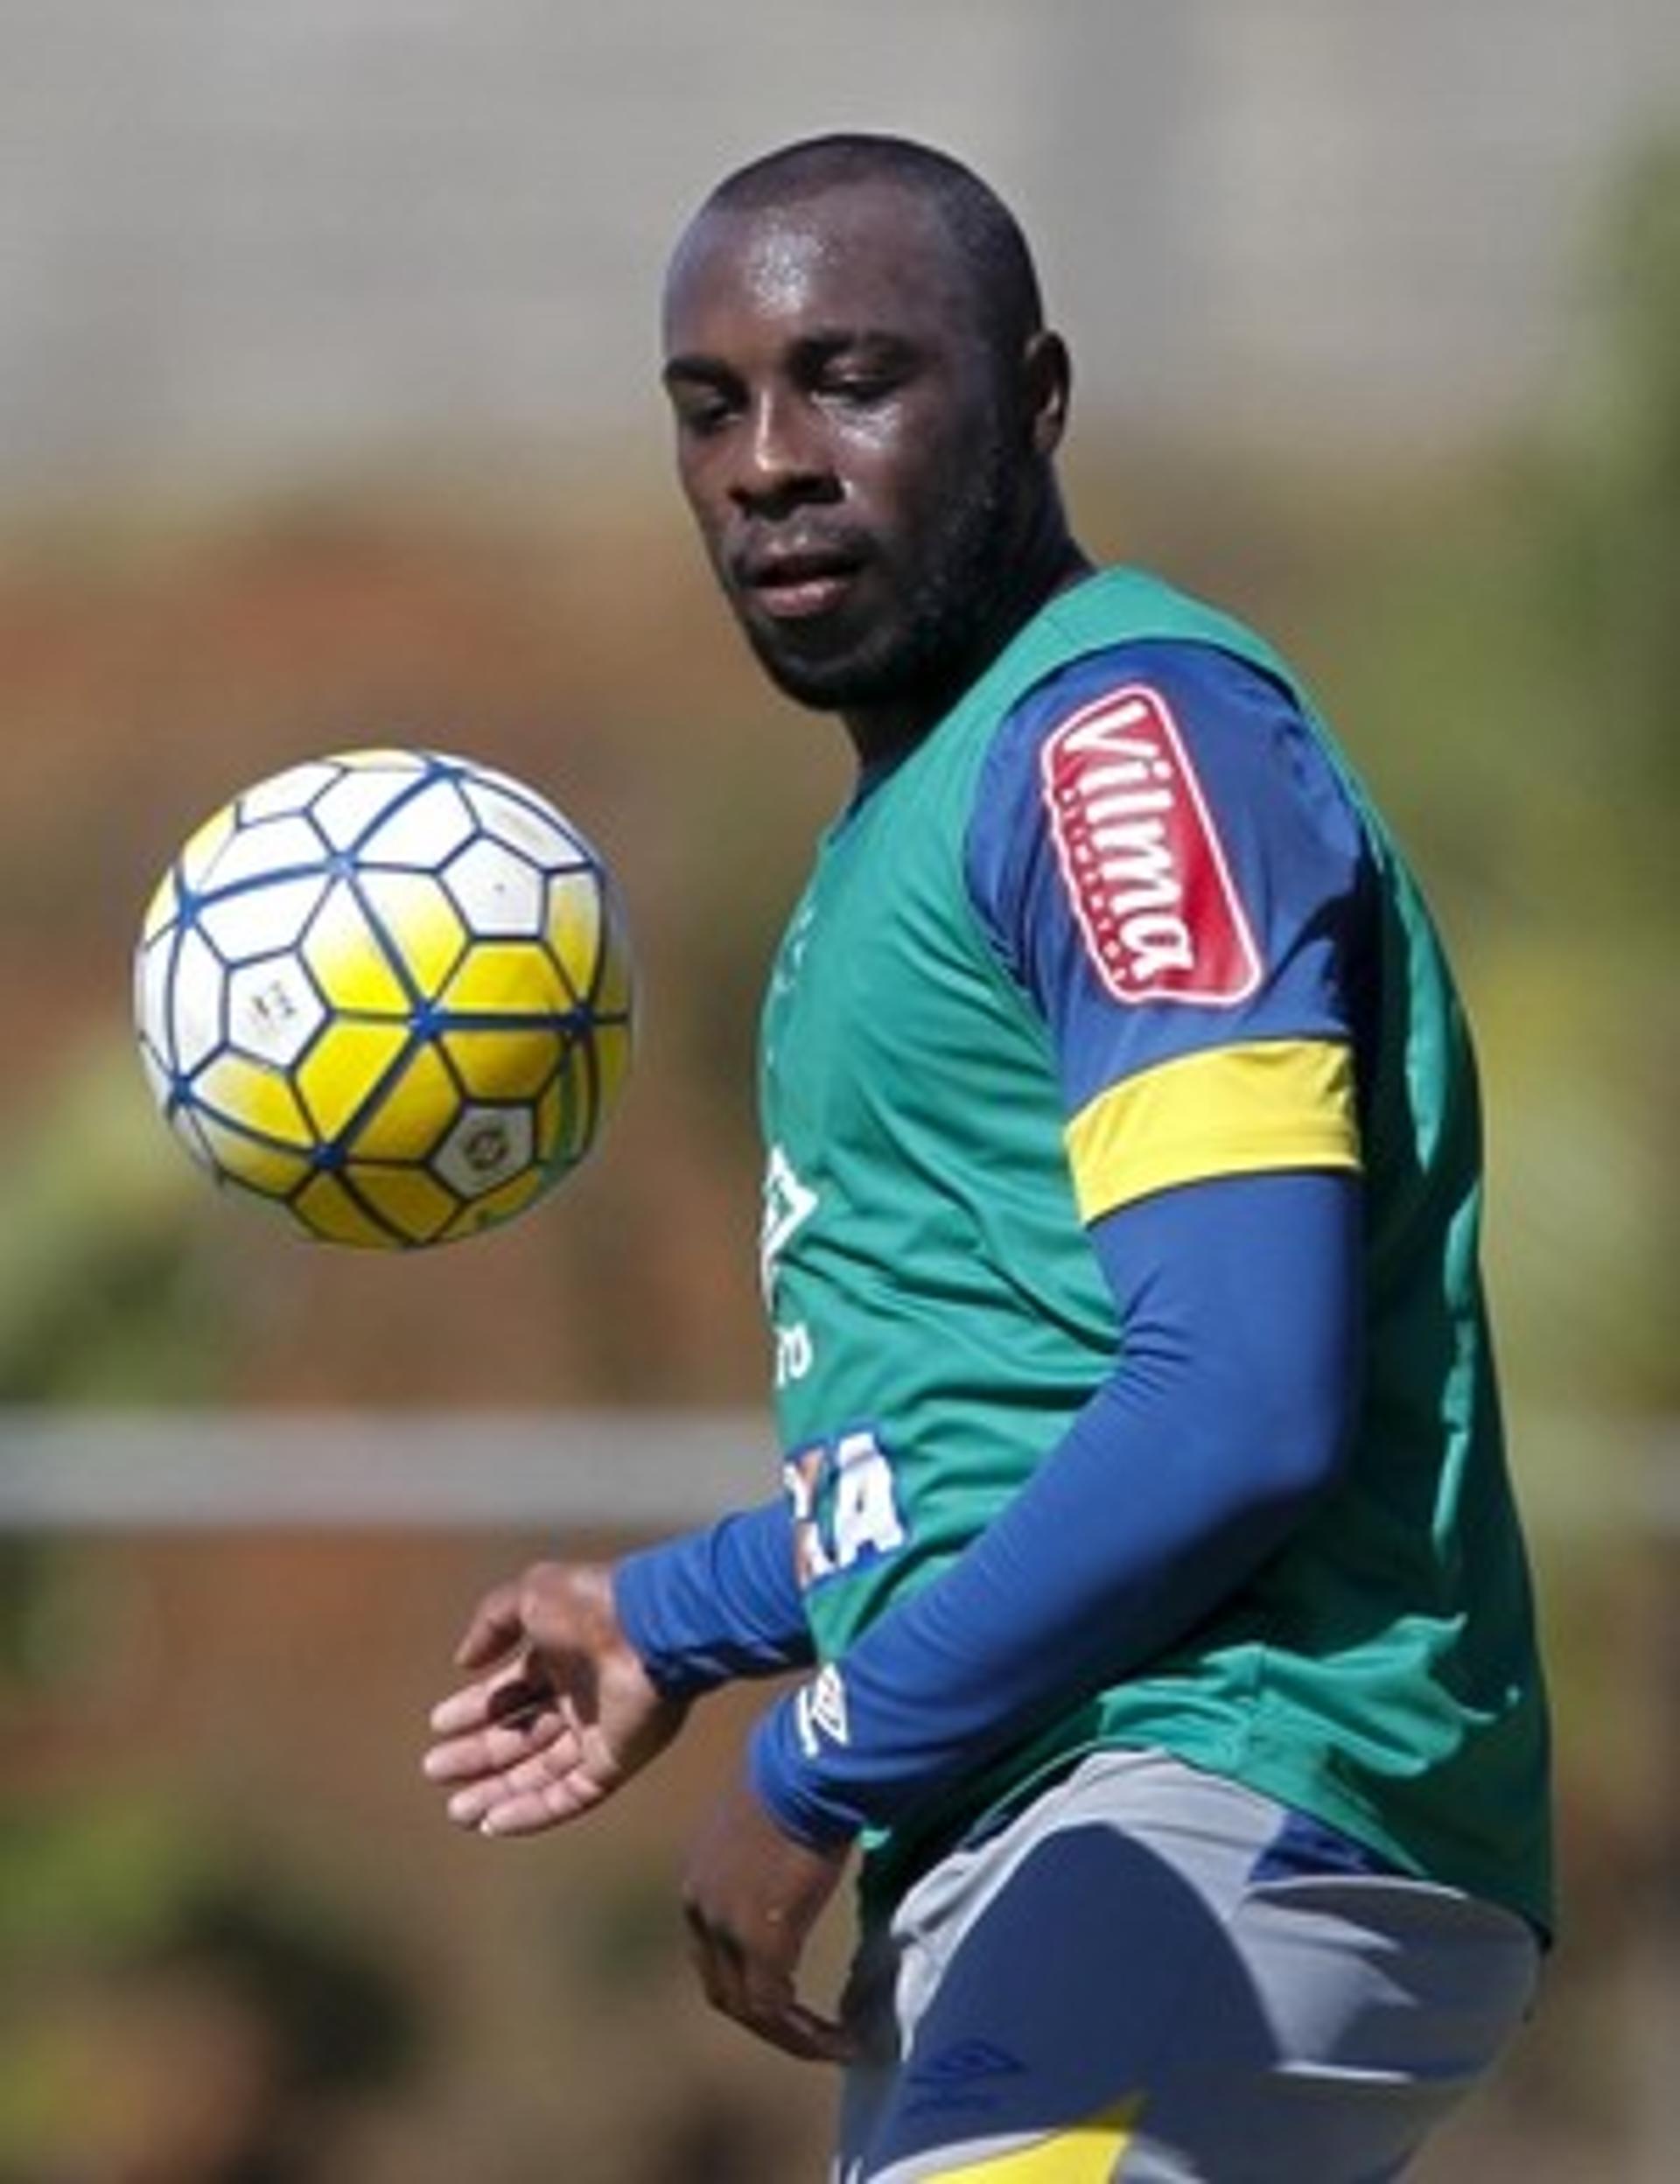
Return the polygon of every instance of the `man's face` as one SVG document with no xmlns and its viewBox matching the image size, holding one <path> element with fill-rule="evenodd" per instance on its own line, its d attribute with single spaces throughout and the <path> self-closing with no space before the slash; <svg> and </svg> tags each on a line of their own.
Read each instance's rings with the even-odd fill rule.
<svg viewBox="0 0 1680 2184">
<path fill-rule="evenodd" d="M 664 380 L 675 410 L 680 476 L 720 582 L 760 661 L 783 690 L 813 707 L 850 712 L 903 706 L 944 692 L 974 649 L 1007 580 L 1026 466 L 1000 392 L 1000 369 L 981 329 L 972 284 L 933 210 L 891 184 L 859 181 L 780 208 L 705 211 L 679 246 L 666 292 Z"/>
</svg>

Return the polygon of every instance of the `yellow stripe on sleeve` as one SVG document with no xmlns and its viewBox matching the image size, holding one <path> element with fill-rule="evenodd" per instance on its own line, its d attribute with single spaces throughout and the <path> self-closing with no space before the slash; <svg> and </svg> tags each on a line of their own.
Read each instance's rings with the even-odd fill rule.
<svg viewBox="0 0 1680 2184">
<path fill-rule="evenodd" d="M 1222 1175 L 1297 1169 L 1357 1170 L 1361 1165 L 1351 1052 L 1344 1044 L 1320 1040 L 1270 1040 L 1222 1046 L 1175 1057 L 1108 1088 L 1074 1116 L 1064 1133 L 1080 1214 L 1088 1222 L 1154 1192 Z"/>
<path fill-rule="evenodd" d="M 1134 2096 L 1071 2128 L 1026 2148 L 936 2172 L 938 2184 L 962 2184 L 965 2179 L 985 2184 L 1108 2184 L 1130 2140 L 1143 2102 Z"/>
</svg>

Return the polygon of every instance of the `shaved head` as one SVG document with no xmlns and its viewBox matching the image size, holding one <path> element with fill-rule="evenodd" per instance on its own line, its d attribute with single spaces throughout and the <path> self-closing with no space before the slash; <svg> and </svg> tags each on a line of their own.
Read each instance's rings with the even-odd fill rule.
<svg viewBox="0 0 1680 2184">
<path fill-rule="evenodd" d="M 948 239 L 982 334 L 1001 356 L 1016 355 L 1045 323 L 1040 284 L 1029 247 L 1016 218 L 992 189 L 967 166 L 949 155 L 911 139 L 884 134 L 844 131 L 800 140 L 755 159 L 726 177 L 711 192 L 702 209 L 747 213 L 790 208 L 830 192 L 862 184 L 880 184 L 900 190 L 928 207 Z"/>
</svg>

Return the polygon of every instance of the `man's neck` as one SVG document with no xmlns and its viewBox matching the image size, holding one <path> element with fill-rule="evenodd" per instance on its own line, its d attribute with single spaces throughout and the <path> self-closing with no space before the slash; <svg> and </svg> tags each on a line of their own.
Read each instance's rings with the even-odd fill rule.
<svg viewBox="0 0 1680 2184">
<path fill-rule="evenodd" d="M 1055 524 L 1019 558 L 1019 576 L 965 651 L 940 682 L 906 693 L 903 699 L 844 714 L 843 719 L 863 770 L 886 765 L 914 746 L 979 678 L 1023 626 L 1055 595 L 1090 574 L 1093 564 L 1067 530 L 1057 512 Z"/>
</svg>

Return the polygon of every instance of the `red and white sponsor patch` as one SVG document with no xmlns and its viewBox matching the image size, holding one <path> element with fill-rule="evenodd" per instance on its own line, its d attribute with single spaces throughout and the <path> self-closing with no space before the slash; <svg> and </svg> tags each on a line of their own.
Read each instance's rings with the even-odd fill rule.
<svg viewBox="0 0 1680 2184">
<path fill-rule="evenodd" d="M 1253 991 L 1262 976 L 1259 954 L 1197 777 L 1167 704 L 1158 692 L 1143 684 L 1110 692 L 1071 715 L 1048 736 L 1040 754 L 1043 791 L 1063 878 L 1090 959 L 1109 993 L 1124 1003 L 1164 1000 L 1212 1006 L 1233 1006 Z"/>
</svg>

